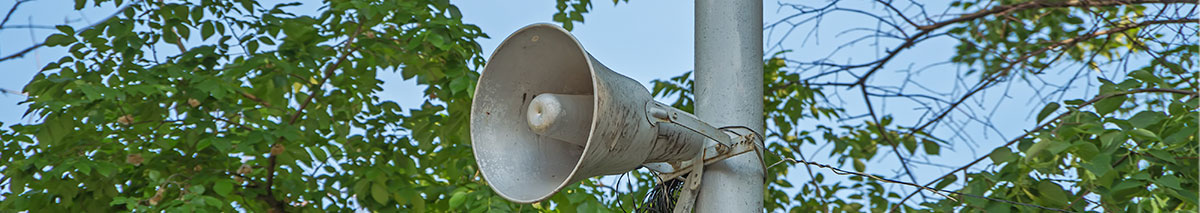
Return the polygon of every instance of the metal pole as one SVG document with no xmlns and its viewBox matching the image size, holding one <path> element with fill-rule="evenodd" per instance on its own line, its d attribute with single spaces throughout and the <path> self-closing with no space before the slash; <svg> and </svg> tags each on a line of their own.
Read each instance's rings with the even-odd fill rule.
<svg viewBox="0 0 1200 213">
<path fill-rule="evenodd" d="M 696 102 L 695 111 L 699 118 L 715 126 L 745 126 L 762 133 L 764 129 L 763 112 L 762 11 L 762 1 L 750 0 L 695 0 L 695 70 Z M 763 176 L 762 165 L 754 154 L 744 154 L 715 163 L 705 167 L 696 205 L 696 212 L 763 212 Z"/>
</svg>

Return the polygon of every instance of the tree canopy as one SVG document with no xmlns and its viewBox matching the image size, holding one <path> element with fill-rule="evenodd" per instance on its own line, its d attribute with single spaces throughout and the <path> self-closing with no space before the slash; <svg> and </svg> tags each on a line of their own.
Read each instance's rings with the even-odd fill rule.
<svg viewBox="0 0 1200 213">
<path fill-rule="evenodd" d="M 295 2 L 267 6 L 251 0 L 143 1 L 75 0 L 74 10 L 112 5 L 118 12 L 88 27 L 61 26 L 41 43 L 3 56 L 0 63 L 19 58 L 41 46 L 68 48 L 69 54 L 45 65 L 23 89 L 33 122 L 9 124 L 0 130 L 0 211 L 195 211 L 312 212 L 369 209 L 375 211 L 617 211 L 670 209 L 673 183 L 656 181 L 653 173 L 643 169 L 621 176 L 632 184 L 611 186 L 592 178 L 570 186 L 547 201 L 524 205 L 511 203 L 494 194 L 479 174 L 470 148 L 469 109 L 479 71 L 486 62 L 477 40 L 488 37 L 479 27 L 462 21 L 462 12 L 447 0 L 373 0 L 323 1 L 315 16 L 294 13 Z M 768 38 L 764 92 L 768 174 L 765 201 L 767 211 L 1071 211 L 1196 211 L 1200 194 L 1197 81 L 1197 4 L 1193 1 L 1159 0 L 959 0 L 947 3 L 944 13 L 918 2 L 834 2 L 779 3 L 793 15 L 764 24 Z M 988 110 L 1007 104 L 1044 104 L 1023 129 L 1023 134 L 1005 139 L 974 158 L 950 163 L 950 172 L 922 180 L 912 172 L 916 160 L 960 150 L 946 148 L 975 141 L 954 133 L 989 127 Z M 788 54 L 807 48 L 787 43 L 802 31 L 820 31 L 823 18 L 842 15 L 865 19 L 864 27 L 840 28 L 848 39 L 835 48 L 812 48 L 827 58 L 795 58 Z M 378 96 L 384 81 L 413 79 L 426 90 L 424 105 L 408 110 Z M 691 72 L 655 81 L 651 92 L 685 111 L 693 109 Z M 955 42 L 952 55 L 922 69 L 901 61 L 915 49 L 940 39 Z M 879 75 L 913 75 L 924 72 L 954 73 L 956 90 L 915 89 L 921 82 L 881 79 Z M 581 23 L 592 4 L 590 0 L 557 0 L 559 13 L 546 15 L 568 28 Z M 880 49 L 866 62 L 839 59 L 842 48 Z M 884 110 L 883 104 L 922 105 L 918 110 Z M 1032 100 L 1027 102 L 981 97 L 990 92 Z M 1012 85 L 1033 87 L 1035 94 L 1009 94 Z M 898 161 L 902 166 L 889 171 L 870 161 Z M 793 172 L 800 172 L 808 179 L 786 179 Z M 861 99 L 862 107 L 837 99 Z"/>
</svg>

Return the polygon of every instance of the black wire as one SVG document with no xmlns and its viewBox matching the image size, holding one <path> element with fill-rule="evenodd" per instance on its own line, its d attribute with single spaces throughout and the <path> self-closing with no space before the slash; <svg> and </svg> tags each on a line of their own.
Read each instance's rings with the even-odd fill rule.
<svg viewBox="0 0 1200 213">
<path fill-rule="evenodd" d="M 677 201 L 678 191 L 684 186 L 683 181 L 676 178 L 663 181 L 657 174 L 651 174 L 660 181 L 647 194 L 641 206 L 636 209 L 637 212 L 672 212 L 674 209 Z"/>
</svg>

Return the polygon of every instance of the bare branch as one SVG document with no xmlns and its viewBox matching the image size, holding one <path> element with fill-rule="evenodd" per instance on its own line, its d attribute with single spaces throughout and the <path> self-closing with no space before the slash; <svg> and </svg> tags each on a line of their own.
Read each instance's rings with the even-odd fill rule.
<svg viewBox="0 0 1200 213">
<path fill-rule="evenodd" d="M 1086 40 L 1100 36 L 1119 32 L 1123 32 L 1130 29 L 1154 24 L 1177 23 L 1194 23 L 1198 21 L 1197 19 L 1175 19 L 1171 20 L 1158 20 L 1148 21 L 1117 27 L 1111 29 L 1098 31 L 1086 34 L 1054 43 L 1038 50 L 1024 54 L 1002 70 L 998 71 L 996 75 L 989 78 L 980 83 L 980 85 L 963 96 L 944 110 L 935 118 L 918 127 L 911 130 L 906 137 L 923 130 L 949 114 L 958 106 L 970 97 L 986 88 L 990 84 L 994 82 L 1019 64 L 1025 63 L 1030 57 L 1041 54 L 1058 47 L 1074 44 L 1081 41 Z"/>
<path fill-rule="evenodd" d="M 11 29 L 43 29 L 52 30 L 57 29 L 53 26 L 37 25 L 8 25 L 10 26 L 5 26 L 2 28 Z"/>
<path fill-rule="evenodd" d="M 909 166 L 906 159 L 902 155 L 898 148 L 900 144 L 889 137 L 887 131 L 882 124 L 877 116 L 871 103 L 869 94 L 866 89 L 866 87 L 859 87 L 863 94 L 863 98 L 868 109 L 870 116 L 874 120 L 874 125 L 877 129 L 879 133 L 881 138 L 888 142 L 901 164 L 905 172 L 913 182 L 917 182 L 915 175 L 913 175 Z M 924 194 L 921 195 L 924 197 Z"/>
<path fill-rule="evenodd" d="M 968 14 L 963 15 L 953 19 L 918 27 L 918 29 L 924 30 L 928 30 L 940 28 L 950 24 L 972 20 L 987 16 L 999 14 L 1006 14 L 1020 10 L 1050 8 L 1073 7 L 1093 7 L 1116 6 L 1134 4 L 1164 4 L 1183 3 L 1196 4 L 1196 1 L 1182 0 L 1130 0 L 1126 1 L 1118 0 L 1103 0 L 1097 1 L 1075 0 L 1056 2 L 1048 1 L 1032 1 L 1018 4 L 998 6 Z"/>
<path fill-rule="evenodd" d="M 1 62 L 12 59 L 17 58 L 23 57 L 26 54 L 34 50 L 43 46 L 44 46 L 44 43 L 38 43 L 34 45 L 33 45 L 15 53 L 8 56 L 6 56 L 2 58 L 0 58 L 0 62 Z"/>
<path fill-rule="evenodd" d="M 915 45 L 921 38 L 938 29 L 953 24 L 973 20 L 984 17 L 994 15 L 1001 15 L 1021 10 L 1050 8 L 1073 7 L 1092 7 L 1111 6 L 1133 4 L 1147 4 L 1158 3 L 1162 4 L 1179 3 L 1188 3 L 1195 4 L 1195 1 L 1175 0 L 1137 0 L 1123 1 L 1117 0 L 1095 1 L 1088 1 L 1072 0 L 1074 1 L 1056 2 L 1033 1 L 1011 5 L 1006 5 L 998 6 L 968 14 L 953 19 L 916 27 L 920 31 L 906 39 L 903 43 L 894 49 L 886 51 L 887 55 L 880 60 L 875 62 L 873 67 L 865 74 L 859 78 L 855 85 L 863 85 L 868 78 L 882 68 L 900 52 Z"/>
<path fill-rule="evenodd" d="M 902 12 L 898 9 L 889 1 L 890 2 L 885 2 L 881 0 L 876 1 L 884 5 L 893 11 L 900 17 L 905 21 L 911 25 L 916 27 L 917 26 L 921 26 L 904 16 Z"/>
<path fill-rule="evenodd" d="M 101 23 L 104 23 L 117 16 L 121 14 L 126 10 L 138 2 L 131 2 L 118 9 L 111 15 L 102 20 L 91 25 L 85 27 L 76 31 L 81 32 L 90 29 L 95 26 Z M 0 58 L 0 62 L 22 57 L 26 54 L 34 50 L 44 46 L 44 43 L 37 43 L 13 54 Z M 25 0 L 20 2 L 31 1 L 32 0 Z M 7 18 L 4 20 L 7 21 Z M 2 26 L 1 22 L 0 26 Z"/>
<path fill-rule="evenodd" d="M 22 4 L 34 0 L 18 0 L 13 5 L 0 23 L 0 29 L 5 29 L 4 25 L 9 21 L 11 17 L 19 7 Z"/>
</svg>

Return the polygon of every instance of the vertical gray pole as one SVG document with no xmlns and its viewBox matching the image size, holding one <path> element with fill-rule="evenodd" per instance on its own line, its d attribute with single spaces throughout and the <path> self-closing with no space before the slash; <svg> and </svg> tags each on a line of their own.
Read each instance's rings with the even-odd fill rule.
<svg viewBox="0 0 1200 213">
<path fill-rule="evenodd" d="M 763 104 L 762 1 L 752 0 L 695 0 L 695 112 L 699 118 L 715 126 L 745 126 L 762 133 L 764 129 Z M 706 166 L 696 204 L 696 212 L 762 212 L 764 191 L 762 166 L 757 157 L 751 153 L 737 156 Z"/>
</svg>

